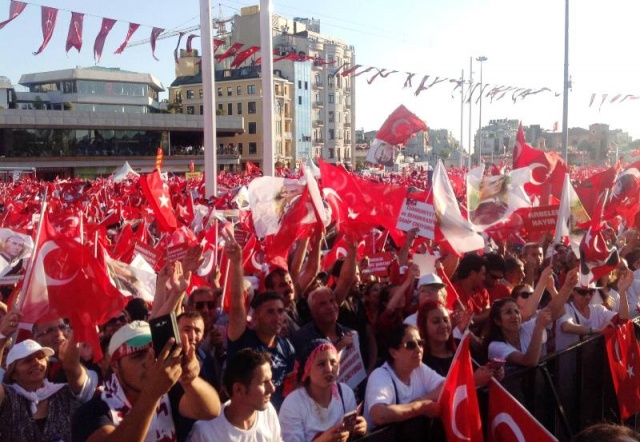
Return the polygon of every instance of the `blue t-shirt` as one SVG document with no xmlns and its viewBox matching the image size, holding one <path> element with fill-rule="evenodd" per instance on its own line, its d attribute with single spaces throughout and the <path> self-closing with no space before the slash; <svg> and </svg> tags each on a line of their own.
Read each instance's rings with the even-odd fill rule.
<svg viewBox="0 0 640 442">
<path fill-rule="evenodd" d="M 276 389 L 271 398 L 272 405 L 278 410 L 284 399 L 283 394 L 284 381 L 287 375 L 293 371 L 295 359 L 295 351 L 293 346 L 289 340 L 276 335 L 276 346 L 272 347 L 268 347 L 259 339 L 254 329 L 246 328 L 243 334 L 235 341 L 228 340 L 228 359 L 232 357 L 236 352 L 246 348 L 250 348 L 258 351 L 270 353 L 271 357 L 272 381 Z"/>
</svg>

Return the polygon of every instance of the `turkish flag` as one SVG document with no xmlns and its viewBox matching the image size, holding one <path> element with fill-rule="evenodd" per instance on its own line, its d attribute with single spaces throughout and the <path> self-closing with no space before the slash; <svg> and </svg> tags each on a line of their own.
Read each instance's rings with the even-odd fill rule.
<svg viewBox="0 0 640 442">
<path fill-rule="evenodd" d="M 170 197 L 169 186 L 163 181 L 159 171 L 156 169 L 154 172 L 143 175 L 140 179 L 140 183 L 143 193 L 147 199 L 156 219 L 159 228 L 164 231 L 171 233 L 176 229 L 178 224 Z"/>
<path fill-rule="evenodd" d="M 121 54 L 127 46 L 132 35 L 136 32 L 140 25 L 136 23 L 130 23 L 129 26 L 127 34 L 124 41 L 123 42 L 114 53 L 115 54 Z"/>
<path fill-rule="evenodd" d="M 376 135 L 376 138 L 386 142 L 392 145 L 403 145 L 411 136 L 420 131 L 428 131 L 427 125 L 419 118 L 404 106 L 401 105 L 389 115 Z"/>
<path fill-rule="evenodd" d="M 332 248 L 324 255 L 322 263 L 322 267 L 325 271 L 330 272 L 335 262 L 339 259 L 346 257 L 347 253 L 348 245 L 344 235 L 342 235 L 337 239 L 335 240 Z"/>
<path fill-rule="evenodd" d="M 0 30 L 9 23 L 20 15 L 25 8 L 27 4 L 19 1 L 10 1 L 10 12 L 9 17 L 7 20 L 0 22 Z"/>
<path fill-rule="evenodd" d="M 448 442 L 457 441 L 483 441 L 482 425 L 476 391 L 473 369 L 469 347 L 469 332 L 466 332 L 457 350 L 443 386 L 440 397 L 438 401 L 441 407 L 441 420 L 444 425 Z"/>
<path fill-rule="evenodd" d="M 162 28 L 154 27 L 152 30 L 150 38 L 150 43 L 152 51 L 152 55 L 155 60 L 158 61 L 158 59 L 155 55 L 156 41 L 159 36 L 165 30 Z"/>
<path fill-rule="evenodd" d="M 256 53 L 261 50 L 259 46 L 252 46 L 247 49 L 236 54 L 234 59 L 231 64 L 231 68 L 236 68 L 240 66 L 243 62 Z"/>
<path fill-rule="evenodd" d="M 489 427 L 487 432 L 488 442 L 511 442 L 515 440 L 520 441 L 529 440 L 539 442 L 557 442 L 556 438 L 544 427 L 514 398 L 504 388 L 497 380 L 491 378 L 489 390 L 489 408 L 488 417 Z"/>
<path fill-rule="evenodd" d="M 221 39 L 214 39 L 213 42 L 213 51 L 216 52 L 219 47 L 225 44 L 225 40 Z M 196 38 L 200 37 L 197 35 L 193 34 L 188 37 L 187 44 L 187 52 L 191 52 L 191 39 L 195 37 Z"/>
<path fill-rule="evenodd" d="M 56 232 L 49 222 L 46 212 L 41 222 L 39 242 L 32 266 L 29 278 L 24 288 L 24 296 L 21 310 L 23 314 L 22 321 L 34 323 L 43 318 L 56 316 L 68 318 L 74 333 L 74 339 L 78 342 L 85 342 L 91 345 L 94 351 L 94 361 L 98 361 L 102 358 L 96 326 L 104 323 L 123 310 L 128 300 L 111 283 L 105 269 L 85 246 Z"/>
<path fill-rule="evenodd" d="M 245 174 L 248 176 L 254 175 L 262 175 L 262 171 L 261 170 L 257 165 L 250 161 L 247 161 L 246 164 Z"/>
<path fill-rule="evenodd" d="M 69 27 L 67 39 L 65 48 L 67 53 L 73 46 L 80 53 L 82 45 L 82 40 L 83 22 L 84 14 L 76 12 L 72 12 L 72 15 Z"/>
<path fill-rule="evenodd" d="M 219 55 L 216 55 L 215 58 L 216 62 L 220 62 L 230 57 L 235 56 L 244 45 L 243 43 L 234 43 L 228 50 L 223 53 Z"/>
<path fill-rule="evenodd" d="M 605 238 L 603 231 L 606 227 L 605 223 L 602 219 L 604 201 L 607 199 L 608 193 L 606 191 L 598 203 L 594 217 L 591 221 L 591 225 L 585 234 L 580 244 L 580 281 L 582 285 L 587 286 L 591 281 L 596 281 L 616 268 L 620 261 L 617 247 Z"/>
<path fill-rule="evenodd" d="M 43 6 L 41 6 L 41 21 L 43 38 L 43 42 L 38 50 L 33 55 L 38 55 L 45 49 L 49 42 L 53 34 L 55 28 L 58 10 L 54 8 Z"/>
<path fill-rule="evenodd" d="M 640 373 L 640 352 L 634 331 L 634 322 L 627 321 L 622 325 L 607 328 L 604 333 L 608 360 L 614 386 L 620 409 L 621 421 L 626 419 L 640 411 L 640 384 L 638 380 Z"/>
<path fill-rule="evenodd" d="M 103 18 L 100 30 L 95 40 L 94 45 L 94 58 L 97 63 L 101 62 L 100 61 L 106 38 L 115 24 L 116 20 L 108 18 Z"/>
<path fill-rule="evenodd" d="M 591 218 L 594 217 L 596 206 L 599 199 L 606 191 L 611 190 L 620 170 L 620 163 L 618 163 L 614 166 L 603 171 L 580 180 L 574 185 L 575 190 L 583 206 Z"/>
</svg>

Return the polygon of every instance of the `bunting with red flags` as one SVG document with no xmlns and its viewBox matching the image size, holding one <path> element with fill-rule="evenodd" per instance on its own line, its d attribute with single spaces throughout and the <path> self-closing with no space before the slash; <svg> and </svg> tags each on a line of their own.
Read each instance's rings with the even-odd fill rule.
<svg viewBox="0 0 640 442">
<path fill-rule="evenodd" d="M 14 0 L 9 3 L 10 5 L 9 17 L 7 20 L 0 22 L 0 30 L 6 26 L 9 23 L 19 16 L 26 7 L 26 3 Z"/>
<path fill-rule="evenodd" d="M 108 35 L 112 29 L 116 22 L 116 20 L 108 18 L 103 18 L 100 30 L 95 40 L 94 45 L 94 58 L 97 64 L 99 63 L 101 58 L 105 42 Z"/>
<path fill-rule="evenodd" d="M 43 38 L 43 42 L 38 50 L 33 55 L 37 55 L 41 53 L 47 46 L 53 34 L 55 27 L 58 13 L 58 9 L 45 6 L 41 6 L 41 23 Z"/>
<path fill-rule="evenodd" d="M 67 53 L 71 48 L 75 48 L 80 53 L 82 45 L 82 40 L 83 22 L 84 14 L 75 12 L 72 12 L 65 49 Z"/>
<path fill-rule="evenodd" d="M 115 54 L 121 54 L 127 46 L 133 34 L 136 32 L 140 25 L 136 23 L 129 23 L 127 34 L 124 41 L 123 42 L 114 53 Z"/>
</svg>

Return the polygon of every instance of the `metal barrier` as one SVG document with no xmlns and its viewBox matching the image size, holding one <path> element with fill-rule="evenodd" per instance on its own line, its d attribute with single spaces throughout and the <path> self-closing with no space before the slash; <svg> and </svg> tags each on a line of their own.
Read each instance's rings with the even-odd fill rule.
<svg viewBox="0 0 640 442">
<path fill-rule="evenodd" d="M 562 442 L 569 441 L 579 431 L 593 424 L 605 421 L 616 423 L 620 423 L 618 403 L 613 385 L 603 335 L 598 335 L 545 358 L 534 368 L 521 368 L 508 372 L 502 384 L 534 417 Z M 394 426 L 387 426 L 359 440 L 370 442 L 404 441 L 398 435 Z M 487 416 L 488 406 L 488 397 L 487 388 L 477 389 L 484 430 L 488 428 Z M 637 431 L 639 426 L 636 414 L 623 423 Z M 444 440 L 425 434 L 423 440 L 431 441 Z M 638 322 L 635 322 L 636 338 L 639 333 Z"/>
</svg>

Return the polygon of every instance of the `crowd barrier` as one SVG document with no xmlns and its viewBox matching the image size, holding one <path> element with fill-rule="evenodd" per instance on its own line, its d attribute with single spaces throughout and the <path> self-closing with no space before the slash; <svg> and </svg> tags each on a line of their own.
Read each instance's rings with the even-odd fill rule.
<svg viewBox="0 0 640 442">
<path fill-rule="evenodd" d="M 620 423 L 618 404 L 611 377 L 603 335 L 598 335 L 581 342 L 560 352 L 554 353 L 545 358 L 535 367 L 523 368 L 507 373 L 502 384 L 525 408 L 561 442 L 569 441 L 580 430 L 593 424 L 603 422 Z M 405 442 L 405 438 L 400 436 L 397 426 L 389 425 L 370 434 L 360 440 L 368 442 Z M 488 394 L 486 389 L 478 389 L 478 397 L 484 431 L 489 427 L 487 418 L 488 404 Z M 444 440 L 427 430 L 420 440 L 429 441 Z M 638 431 L 638 414 L 623 423 Z M 635 321 L 636 339 L 639 335 L 639 323 Z"/>
</svg>

